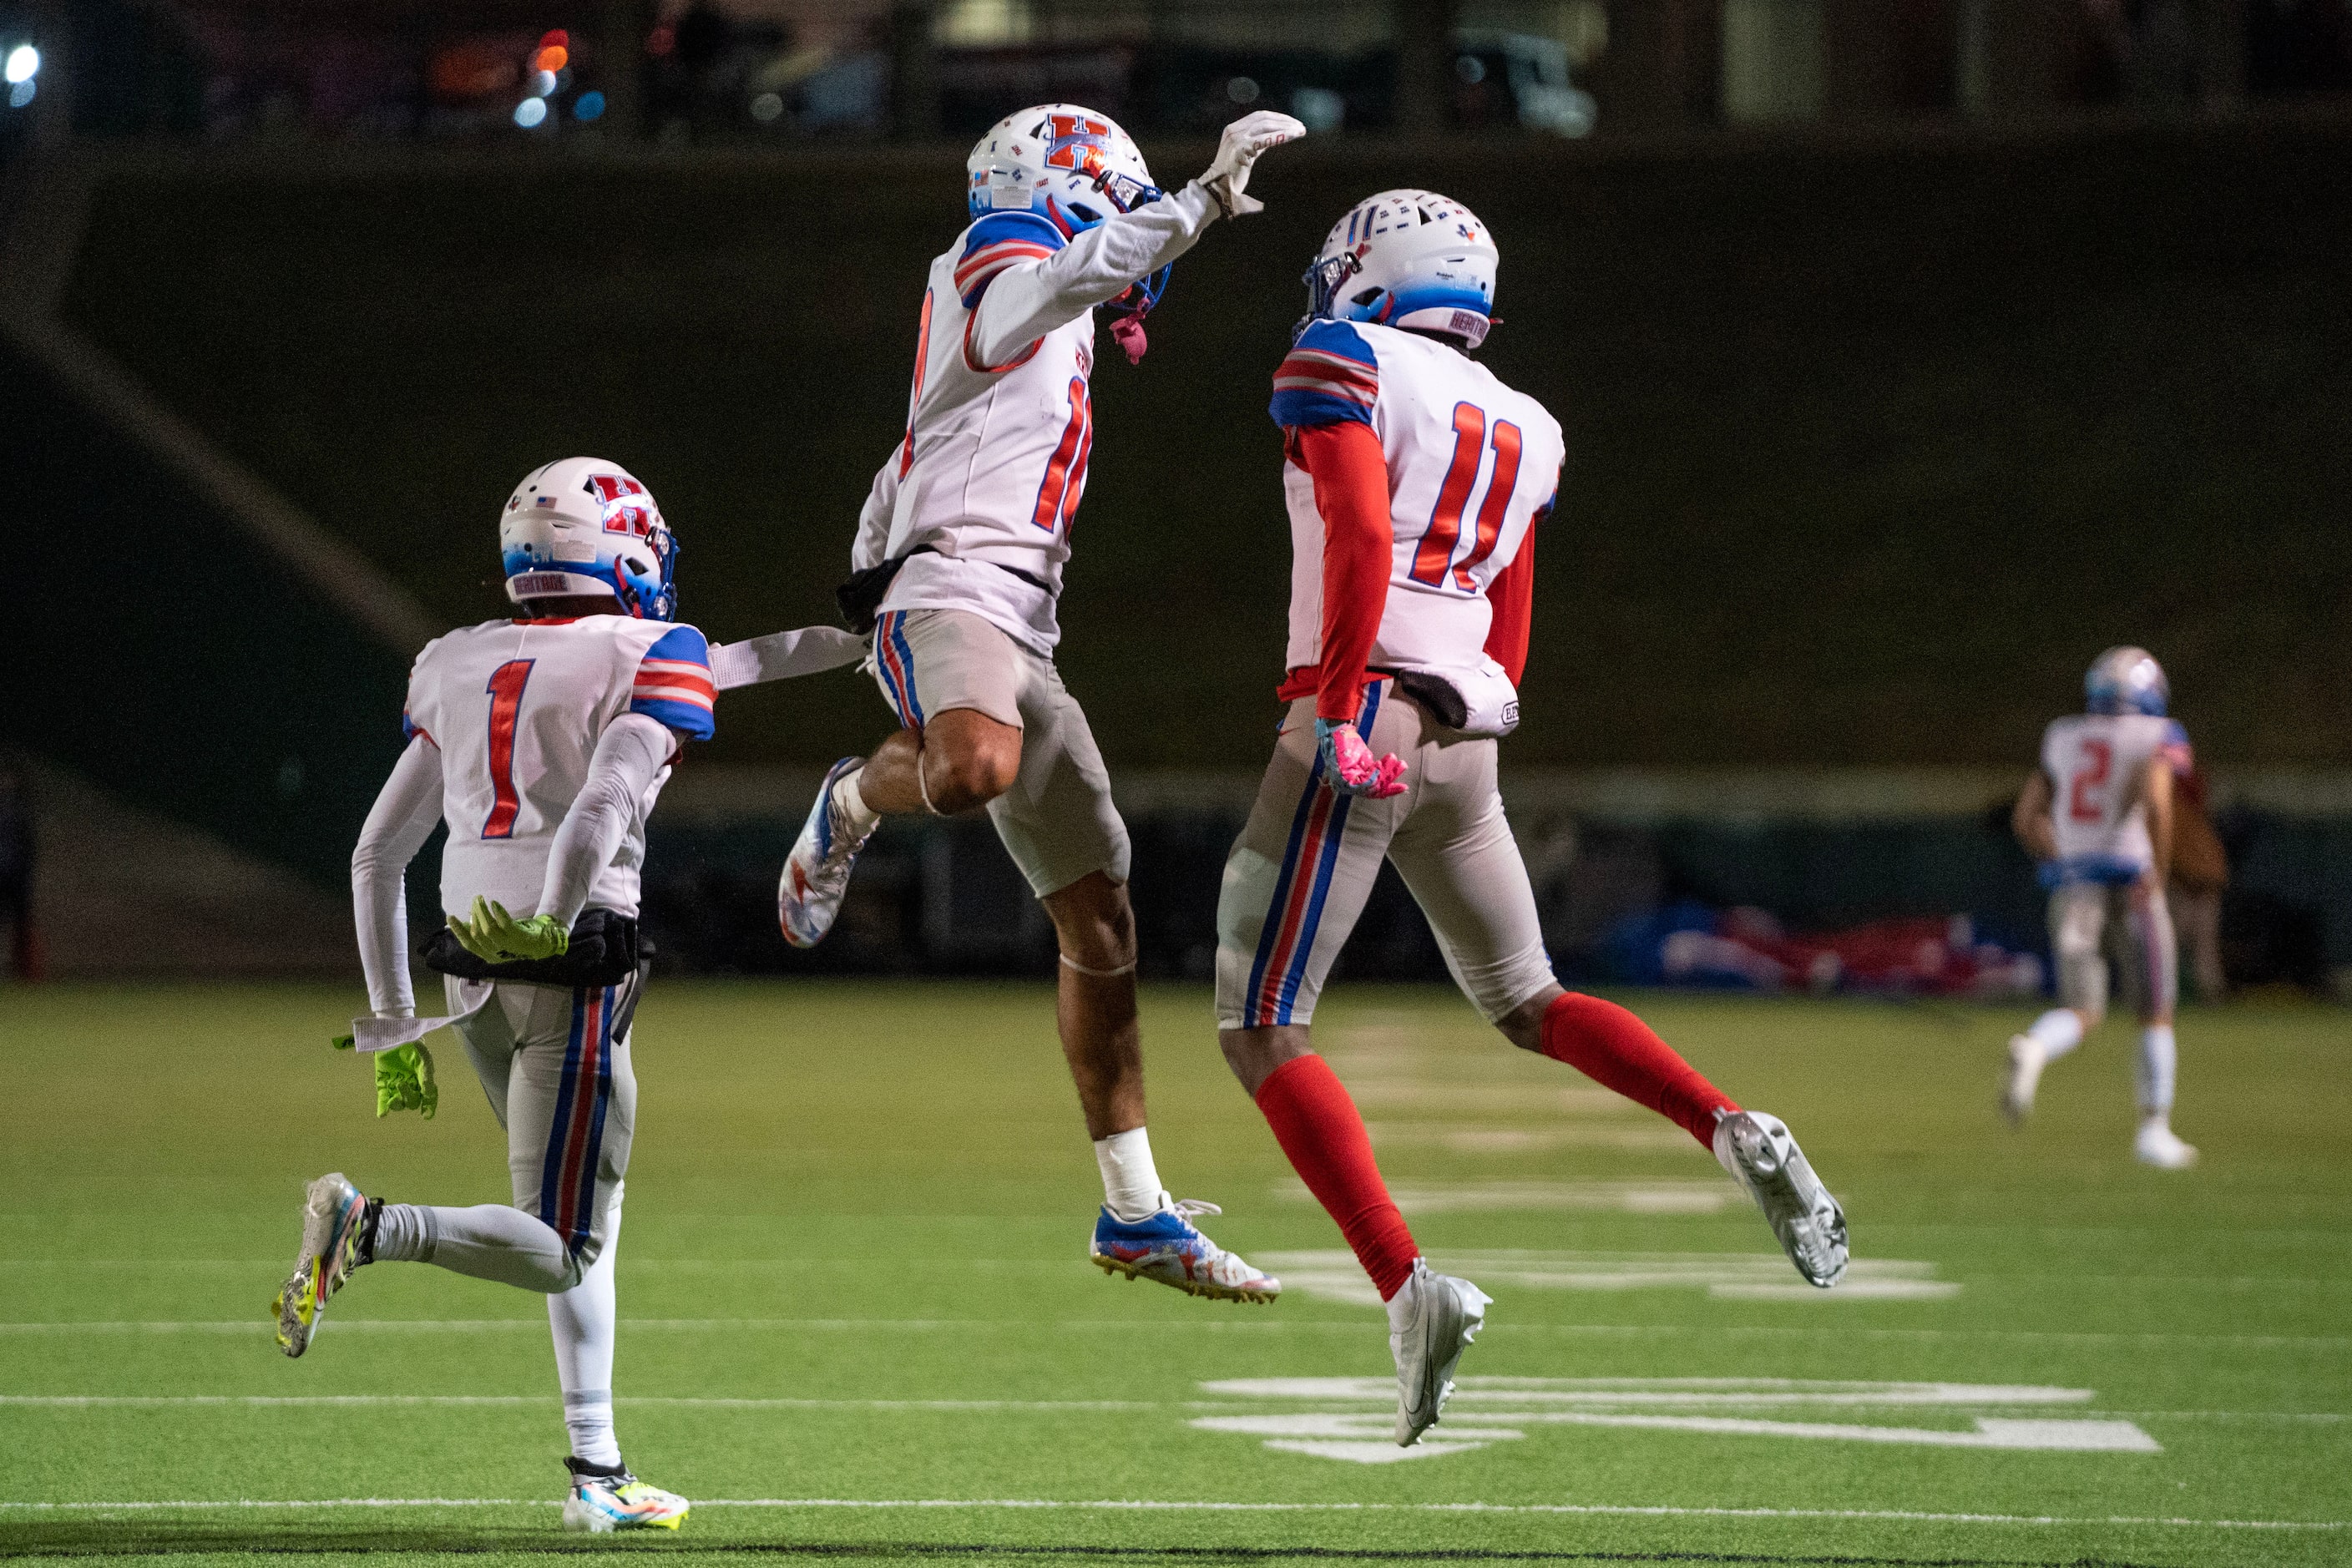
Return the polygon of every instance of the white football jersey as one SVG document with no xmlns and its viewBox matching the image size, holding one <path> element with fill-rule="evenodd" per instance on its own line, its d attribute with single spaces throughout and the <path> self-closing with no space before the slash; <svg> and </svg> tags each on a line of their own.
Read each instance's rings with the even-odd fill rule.
<svg viewBox="0 0 2352 1568">
<path fill-rule="evenodd" d="M 1029 211 L 992 212 L 977 220 L 931 265 L 919 320 L 917 360 L 906 436 L 877 478 L 861 518 L 853 567 L 907 558 L 881 605 L 887 609 L 955 608 L 980 614 L 1035 651 L 1049 655 L 1059 637 L 1055 609 L 1076 513 L 1085 489 L 1094 436 L 1088 384 L 1094 366 L 1094 308 L 1187 249 L 1215 209 L 1198 187 L 1188 187 L 1068 238 L 1046 217 Z"/>
<path fill-rule="evenodd" d="M 623 712 L 643 712 L 695 740 L 712 734 L 714 694 L 705 638 L 691 626 L 605 615 L 562 620 L 498 620 L 451 632 L 427 645 L 415 662 L 403 723 L 408 735 L 425 734 L 441 752 L 446 843 L 443 852 L 441 894 L 446 914 L 466 914 L 478 894 L 499 900 L 518 916 L 537 910 L 556 832 L 584 784 L 604 728 Z M 588 903 L 626 915 L 637 913 L 646 818 L 670 770 L 665 766 L 646 792 L 617 851 L 592 883 Z"/>
<path fill-rule="evenodd" d="M 2076 880 L 2130 881 L 2152 865 L 2152 846 L 2137 784 L 2143 767 L 2152 761 L 2185 773 L 2192 762 L 2187 733 L 2177 721 L 2158 716 L 2084 714 L 2059 718 L 2046 727 L 2040 759 L 2053 788 L 2052 814 L 2062 874 Z"/>
<path fill-rule="evenodd" d="M 1393 547 L 1390 589 L 1370 664 L 1397 668 L 1461 668 L 1480 661 L 1493 617 L 1486 588 L 1516 556 L 1534 520 L 1553 505 L 1565 453 L 1561 427 L 1544 407 L 1464 353 L 1426 337 L 1371 323 L 1318 321 L 1306 329 L 1276 372 L 1270 415 L 1284 426 L 1324 426 L 1353 419 L 1370 426 L 1384 448 L 1390 480 Z M 1287 667 L 1318 665 L 1321 658 L 1324 525 L 1308 473 L 1286 462 L 1284 481 L 1294 543 Z"/>
</svg>

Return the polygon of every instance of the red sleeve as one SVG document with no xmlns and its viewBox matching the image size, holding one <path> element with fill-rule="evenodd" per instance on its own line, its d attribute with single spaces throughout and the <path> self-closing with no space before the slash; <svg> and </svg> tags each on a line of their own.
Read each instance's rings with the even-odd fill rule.
<svg viewBox="0 0 2352 1568">
<path fill-rule="evenodd" d="M 1490 584 L 1486 595 L 1492 607 L 1492 619 L 1484 651 L 1502 666 L 1515 687 L 1519 683 L 1528 652 L 1532 602 L 1533 556 L 1537 524 L 1548 514 L 1538 512 L 1512 561 Z"/>
<path fill-rule="evenodd" d="M 1365 423 L 1348 422 L 1288 428 L 1286 440 L 1286 454 L 1312 478 L 1317 506 L 1324 525 L 1321 657 L 1317 710 L 1318 719 L 1354 720 L 1360 705 L 1365 671 L 1383 614 L 1392 566 L 1392 531 L 1386 458 L 1376 434 Z"/>
</svg>

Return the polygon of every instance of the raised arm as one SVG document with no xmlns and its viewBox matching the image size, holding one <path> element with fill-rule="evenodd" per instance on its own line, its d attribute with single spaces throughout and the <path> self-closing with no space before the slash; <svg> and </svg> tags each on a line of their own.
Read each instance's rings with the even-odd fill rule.
<svg viewBox="0 0 2352 1568">
<path fill-rule="evenodd" d="M 1010 223 L 1003 237 L 987 236 L 960 266 L 957 285 L 971 312 L 964 350 L 969 364 L 982 371 L 1009 367 L 1033 342 L 1179 258 L 1214 218 L 1262 211 L 1262 204 L 1244 194 L 1255 160 L 1266 150 L 1306 134 L 1304 124 L 1288 115 L 1261 110 L 1226 126 L 1212 166 L 1188 185 L 1126 212 L 1115 213 L 1063 245 L 1059 232 L 1043 218 L 1035 219 L 1037 233 L 1024 236 Z"/>
<path fill-rule="evenodd" d="M 1049 253 L 1044 242 L 998 241 L 973 253 L 959 280 L 971 311 L 964 346 L 967 362 L 978 371 L 1009 368 L 1031 344 L 1181 257 L 1219 213 L 1213 198 L 1197 182 L 1127 213 L 1115 214 Z"/>
<path fill-rule="evenodd" d="M 378 1016 L 413 1016 L 414 996 L 408 960 L 404 870 L 441 818 L 444 800 L 441 752 L 428 734 L 419 731 L 413 737 L 384 784 L 366 820 L 352 858 L 352 884 L 355 927 L 371 1010 Z"/>
<path fill-rule="evenodd" d="M 609 865 L 660 771 L 680 752 L 688 736 L 644 713 L 624 712 L 606 726 L 593 754 L 585 782 L 566 814 L 553 841 L 537 913 L 553 917 L 568 931 L 585 907 L 597 875 Z"/>
</svg>

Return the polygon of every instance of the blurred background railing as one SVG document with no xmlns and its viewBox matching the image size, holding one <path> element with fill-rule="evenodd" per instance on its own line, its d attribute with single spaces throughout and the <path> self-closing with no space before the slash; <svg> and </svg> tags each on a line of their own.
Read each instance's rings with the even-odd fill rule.
<svg viewBox="0 0 2352 1568">
<path fill-rule="evenodd" d="M 60 136 L 787 143 L 811 140 L 969 138 L 1016 104 L 1066 98 L 1111 112 L 1141 136 L 1202 133 L 1248 107 L 1282 107 L 1319 132 L 1470 131 L 1573 136 L 1815 121 L 1851 124 L 1955 116 L 2001 121 L 2099 106 L 2166 113 L 2352 89 L 2352 19 L 2338 0 L 11 0 L 0 5 L 0 49 L 11 51 L 0 93 L 0 143 Z"/>
</svg>

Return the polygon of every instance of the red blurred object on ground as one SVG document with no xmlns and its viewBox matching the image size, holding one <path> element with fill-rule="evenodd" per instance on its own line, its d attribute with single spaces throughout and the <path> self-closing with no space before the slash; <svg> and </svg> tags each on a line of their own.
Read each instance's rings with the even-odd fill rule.
<svg viewBox="0 0 2352 1568">
<path fill-rule="evenodd" d="M 1966 916 L 1884 921 L 1830 933 L 1791 936 L 1765 910 L 1742 908 L 1723 911 L 1713 931 L 1674 931 L 1664 940 L 1662 959 L 1666 980 L 1738 982 L 1766 991 L 1853 992 L 1891 994 L 2003 997 L 2036 994 L 2042 986 L 2042 965 L 2038 957 L 1977 940 L 1972 921 Z"/>
</svg>

